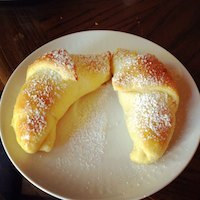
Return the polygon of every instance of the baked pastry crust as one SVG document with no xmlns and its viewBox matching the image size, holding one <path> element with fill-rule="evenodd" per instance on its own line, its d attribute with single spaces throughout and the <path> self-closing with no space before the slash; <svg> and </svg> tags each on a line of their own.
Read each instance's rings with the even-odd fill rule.
<svg viewBox="0 0 200 200">
<path fill-rule="evenodd" d="M 118 93 L 119 101 L 123 109 L 125 115 L 125 119 L 130 136 L 133 141 L 133 149 L 130 155 L 131 160 L 140 163 L 152 163 L 158 160 L 163 155 L 167 148 L 174 131 L 176 118 L 175 115 L 178 108 L 179 98 L 175 83 L 171 76 L 163 64 L 153 55 L 149 54 L 141 55 L 129 50 L 119 49 L 113 54 L 112 70 L 114 74 L 112 81 L 113 87 Z"/>
<path fill-rule="evenodd" d="M 16 136 L 17 141 L 22 148 L 28 153 L 34 153 L 38 151 L 42 151 L 49 152 L 52 148 L 54 144 L 56 136 L 56 125 L 58 121 L 73 103 L 84 95 L 97 89 L 100 85 L 109 80 L 111 76 L 110 69 L 110 53 L 108 52 L 103 54 L 93 55 L 71 55 L 64 49 L 59 49 L 47 53 L 30 65 L 27 71 L 26 81 L 22 87 L 17 98 L 13 113 L 12 123 Z"/>
</svg>

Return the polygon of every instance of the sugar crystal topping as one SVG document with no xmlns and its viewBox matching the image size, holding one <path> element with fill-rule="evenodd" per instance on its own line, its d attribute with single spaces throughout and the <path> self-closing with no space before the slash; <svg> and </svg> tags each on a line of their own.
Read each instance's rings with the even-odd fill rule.
<svg viewBox="0 0 200 200">
<path fill-rule="evenodd" d="M 57 49 L 59 50 L 54 50 L 45 54 L 43 57 L 44 58 L 48 58 L 52 60 L 59 66 L 61 65 L 67 67 L 65 68 L 70 70 L 74 69 L 74 63 L 71 57 L 68 52 L 64 49 Z"/>
<path fill-rule="evenodd" d="M 118 64 L 121 65 L 121 70 L 115 74 L 113 78 L 113 82 L 114 84 L 122 87 L 131 86 L 140 87 L 140 88 L 144 86 L 149 86 L 165 84 L 170 84 L 172 81 L 163 64 L 159 61 L 154 56 L 150 54 L 133 56 L 132 53 L 130 56 L 122 54 L 118 59 Z"/>
<path fill-rule="evenodd" d="M 110 58 L 109 53 L 103 53 L 105 54 L 89 55 L 77 55 L 79 56 L 74 55 L 74 57 L 72 54 L 72 57 L 75 63 L 75 65 L 79 65 L 87 68 L 89 71 L 97 73 L 108 73 L 110 70 Z"/>
<path fill-rule="evenodd" d="M 156 141 L 159 140 L 159 141 L 164 140 L 168 137 L 168 131 L 170 127 L 171 129 L 172 123 L 172 112 L 169 107 L 169 102 L 171 97 L 167 94 L 159 92 L 154 92 L 152 93 L 143 93 L 145 94 L 140 93 L 136 94 L 133 104 L 133 110 L 130 111 L 131 115 L 130 119 L 133 126 L 137 127 L 139 131 L 139 135 L 145 140 L 151 139 Z"/>
<path fill-rule="evenodd" d="M 48 111 L 52 106 L 62 93 L 64 88 L 66 87 L 66 83 L 62 83 L 62 79 L 61 78 L 56 72 L 48 70 L 42 74 L 38 73 L 31 77 L 26 84 L 26 89 L 24 89 L 24 94 L 26 98 L 25 109 L 24 107 L 26 114 L 27 112 L 26 120 L 23 125 L 21 126 L 26 128 L 26 132 L 25 130 L 23 136 L 24 140 L 28 140 L 31 138 L 27 135 L 31 134 L 35 135 L 35 140 L 42 132 L 47 126 L 47 113 Z"/>
</svg>

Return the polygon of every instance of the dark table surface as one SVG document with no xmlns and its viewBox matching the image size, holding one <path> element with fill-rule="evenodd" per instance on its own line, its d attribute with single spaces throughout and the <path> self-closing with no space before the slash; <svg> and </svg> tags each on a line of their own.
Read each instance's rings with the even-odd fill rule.
<svg viewBox="0 0 200 200">
<path fill-rule="evenodd" d="M 33 51 L 42 45 L 54 39 L 67 34 L 79 31 L 100 29 L 109 30 L 116 30 L 126 32 L 140 36 L 150 40 L 165 48 L 181 61 L 190 73 L 197 84 L 198 89 L 200 89 L 200 38 L 200 0 L 194 0 L 103 0 L 99 1 L 95 0 L 48 0 L 34 1 L 28 0 L 26 1 L 0 1 L 0 91 L 2 92 L 9 77 L 21 61 Z M 0 144 L 0 199 L 55 199 L 36 188 L 23 178 L 15 169 L 9 160 L 3 148 Z M 182 199 L 180 200 L 200 199 L 200 148 L 198 148 L 194 156 L 187 167 L 176 179 L 163 189 L 147 198 L 153 200 L 167 200 Z"/>
</svg>

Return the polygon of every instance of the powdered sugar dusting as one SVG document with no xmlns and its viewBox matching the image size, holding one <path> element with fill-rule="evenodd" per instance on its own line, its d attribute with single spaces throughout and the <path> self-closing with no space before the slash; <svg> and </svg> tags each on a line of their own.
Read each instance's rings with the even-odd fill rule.
<svg viewBox="0 0 200 200">
<path fill-rule="evenodd" d="M 74 60 L 75 64 L 75 65 L 79 65 L 87 68 L 89 71 L 97 73 L 108 73 L 110 70 L 110 54 L 109 52 L 107 53 L 91 55 L 71 55 L 73 60 Z"/>
<path fill-rule="evenodd" d="M 63 131 L 67 134 L 72 134 L 69 138 L 65 143 L 65 149 L 64 154 L 66 159 L 62 159 L 62 163 L 70 167 L 74 168 L 74 160 L 77 160 L 76 167 L 78 164 L 79 169 L 83 170 L 83 172 L 91 170 L 96 170 L 101 164 L 102 158 L 104 154 L 105 143 L 106 137 L 106 132 L 108 125 L 108 120 L 106 112 L 103 108 L 106 100 L 109 94 L 106 89 L 103 88 L 107 86 L 103 86 L 92 94 L 94 95 L 87 96 L 82 99 L 78 100 L 69 110 L 66 116 L 67 117 L 63 123 L 66 123 L 66 119 L 70 126 L 64 126 L 68 129 Z M 58 165 L 57 167 L 63 167 Z"/>
<path fill-rule="evenodd" d="M 70 150 L 70 152 L 76 155 L 79 155 L 78 160 L 79 158 L 80 167 L 86 170 L 88 169 L 95 168 L 97 164 L 100 164 L 102 155 L 104 154 L 105 132 L 106 118 L 105 114 L 98 114 L 94 112 L 91 115 L 83 125 L 84 126 L 78 127 L 76 128 L 74 134 L 70 139 L 70 142 L 68 147 Z M 98 123 L 90 123 L 94 120 L 98 121 Z M 73 147 L 76 146 L 76 148 Z"/>
<path fill-rule="evenodd" d="M 54 50 L 45 54 L 43 57 L 44 58 L 49 58 L 55 62 L 58 66 L 61 65 L 66 66 L 66 68 L 71 69 L 75 68 L 74 67 L 74 64 L 71 58 L 71 57 L 65 49 L 57 49 L 59 50 Z"/>
<path fill-rule="evenodd" d="M 158 92 L 154 92 L 152 93 L 136 94 L 135 97 L 133 104 L 134 110 L 130 111 L 132 113 L 132 117 L 129 118 L 130 122 L 139 131 L 139 135 L 145 140 L 151 139 L 157 141 L 166 140 L 168 136 L 168 129 L 171 128 L 172 124 L 172 113 L 169 107 L 169 101 L 171 97 L 167 94 Z"/>
<path fill-rule="evenodd" d="M 122 68 L 129 68 L 131 66 L 136 66 L 138 63 L 137 59 L 135 59 L 135 58 L 137 54 L 136 52 L 127 50 L 125 49 L 117 49 L 119 50 L 115 52 L 114 57 L 114 65 L 116 65 L 118 63 L 122 63 L 124 64 L 120 66 L 116 66 L 120 68 L 118 70 Z"/>
<path fill-rule="evenodd" d="M 66 86 L 66 84 L 60 84 L 62 83 L 62 79 L 61 78 L 56 72 L 47 70 L 46 73 L 44 70 L 42 74 L 38 73 L 33 76 L 29 79 L 25 86 L 24 95 L 27 100 L 26 99 L 24 110 L 25 108 L 27 114 L 25 122 L 21 126 L 27 131 L 24 131 L 22 138 L 27 141 L 30 140 L 30 135 L 28 134 L 32 134 L 35 139 L 43 132 L 47 125 L 47 113 L 56 100 L 56 99 L 60 97 L 60 94 L 62 94 L 63 90 Z"/>
<path fill-rule="evenodd" d="M 163 84 L 170 85 L 172 84 L 172 80 L 170 76 L 162 63 L 154 56 L 150 54 L 142 55 L 138 54 L 140 55 L 133 56 L 130 52 L 130 55 L 123 56 L 123 54 L 118 58 L 115 59 L 119 59 L 119 63 L 117 64 L 121 65 L 121 70 L 114 75 L 113 80 L 114 85 L 120 86 L 121 87 L 125 87 L 130 86 L 142 88 L 143 87 L 150 86 L 159 85 Z"/>
</svg>

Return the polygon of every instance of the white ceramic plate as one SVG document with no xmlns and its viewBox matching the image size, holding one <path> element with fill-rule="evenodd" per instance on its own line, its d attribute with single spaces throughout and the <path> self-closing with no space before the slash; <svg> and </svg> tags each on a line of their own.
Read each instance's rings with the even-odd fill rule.
<svg viewBox="0 0 200 200">
<path fill-rule="evenodd" d="M 1 101 L 1 111 L 0 116 L 2 140 L 7 153 L 10 159 L 18 170 L 32 183 L 44 191 L 56 197 L 65 199 L 69 198 L 76 199 L 137 199 L 148 196 L 164 187 L 182 172 L 194 154 L 199 143 L 200 135 L 199 129 L 200 109 L 200 98 L 198 90 L 193 80 L 190 75 L 184 67 L 177 59 L 164 49 L 157 45 L 145 39 L 130 34 L 111 31 L 87 31 L 68 35 L 57 39 L 43 46 L 34 52 L 21 63 L 10 78 L 3 93 Z M 129 156 L 132 146 L 123 118 L 123 114 L 116 95 L 113 90 L 110 83 L 104 86 L 94 93 L 87 96 L 76 103 L 62 119 L 58 124 L 56 144 L 53 150 L 49 153 L 37 153 L 33 155 L 26 154 L 19 146 L 16 142 L 15 136 L 11 125 L 12 112 L 16 97 L 20 88 L 24 82 L 27 66 L 41 55 L 47 51 L 59 48 L 65 48 L 71 53 L 100 53 L 108 50 L 112 51 L 120 47 L 155 54 L 172 72 L 177 83 L 180 96 L 180 104 L 177 116 L 177 124 L 174 136 L 166 153 L 157 163 L 150 165 L 139 165 L 134 163 L 129 160 Z"/>
</svg>

